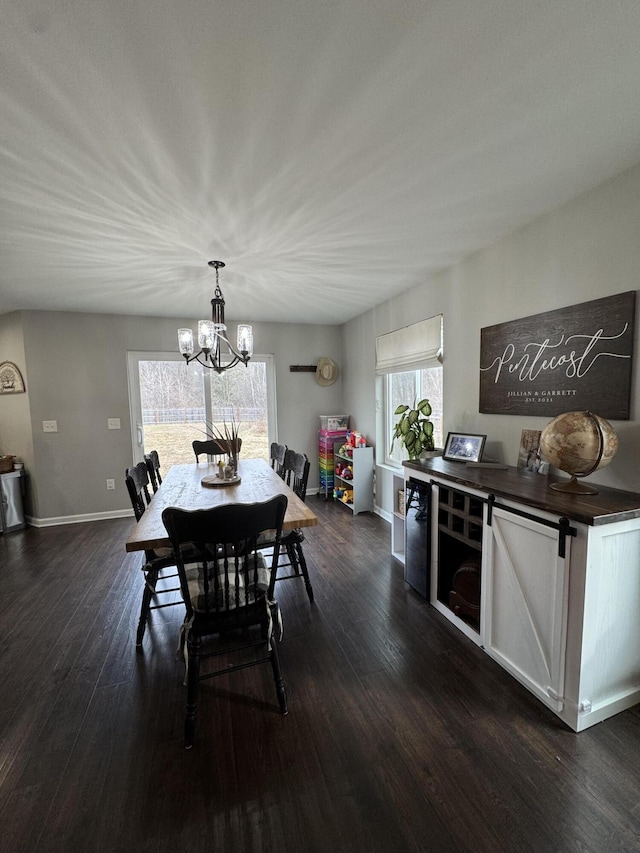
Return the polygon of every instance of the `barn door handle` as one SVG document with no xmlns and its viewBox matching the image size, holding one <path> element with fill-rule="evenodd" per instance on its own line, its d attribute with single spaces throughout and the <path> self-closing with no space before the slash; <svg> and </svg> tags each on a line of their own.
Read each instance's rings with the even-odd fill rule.
<svg viewBox="0 0 640 853">
<path fill-rule="evenodd" d="M 495 495 L 490 494 L 487 499 L 487 526 L 492 526 L 492 516 L 493 508 L 495 501 Z"/>
<path fill-rule="evenodd" d="M 565 517 L 560 517 L 558 524 L 559 531 L 558 544 L 558 558 L 564 559 L 566 555 L 566 539 L 567 535 L 571 535 L 569 520 Z"/>
</svg>

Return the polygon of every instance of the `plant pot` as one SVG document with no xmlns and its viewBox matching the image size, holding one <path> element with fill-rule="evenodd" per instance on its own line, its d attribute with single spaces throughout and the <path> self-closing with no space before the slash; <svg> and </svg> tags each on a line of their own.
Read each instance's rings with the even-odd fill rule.
<svg viewBox="0 0 640 853">
<path fill-rule="evenodd" d="M 419 459 L 424 460 L 428 459 L 435 458 L 442 456 L 443 450 L 442 448 L 437 448 L 433 450 L 423 450 L 420 454 Z"/>
</svg>

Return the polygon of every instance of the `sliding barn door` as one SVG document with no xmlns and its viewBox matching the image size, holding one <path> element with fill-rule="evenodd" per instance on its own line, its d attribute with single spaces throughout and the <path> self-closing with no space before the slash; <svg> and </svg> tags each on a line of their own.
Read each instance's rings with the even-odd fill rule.
<svg viewBox="0 0 640 853">
<path fill-rule="evenodd" d="M 563 706 L 563 699 L 569 554 L 570 540 L 565 538 L 566 555 L 560 557 L 558 530 L 537 521 L 522 517 L 502 509 L 494 508 L 490 526 L 484 527 L 488 550 L 486 588 L 487 592 L 484 596 L 483 630 L 485 650 L 551 708 L 559 712 Z"/>
</svg>

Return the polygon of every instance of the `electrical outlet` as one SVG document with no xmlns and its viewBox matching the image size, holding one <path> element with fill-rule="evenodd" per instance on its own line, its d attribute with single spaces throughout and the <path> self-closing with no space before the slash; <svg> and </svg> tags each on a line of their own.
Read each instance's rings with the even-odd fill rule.
<svg viewBox="0 0 640 853">
<path fill-rule="evenodd" d="M 113 479 L 107 479 L 106 482 L 106 489 L 109 490 L 115 490 L 115 480 Z"/>
<path fill-rule="evenodd" d="M 55 420 L 48 420 L 42 422 L 43 428 L 43 432 L 58 432 L 57 421 Z"/>
<path fill-rule="evenodd" d="M 108 418 L 107 420 L 108 430 L 117 430 L 121 429 L 121 424 L 119 418 Z"/>
</svg>

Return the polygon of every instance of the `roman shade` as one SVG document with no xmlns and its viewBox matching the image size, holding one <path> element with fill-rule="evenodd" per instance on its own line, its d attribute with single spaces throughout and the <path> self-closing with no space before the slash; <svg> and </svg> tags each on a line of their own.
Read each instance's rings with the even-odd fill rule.
<svg viewBox="0 0 640 853">
<path fill-rule="evenodd" d="M 442 359 L 442 314 L 435 316 L 383 335 L 376 338 L 376 373 L 380 375 L 441 366 Z"/>
</svg>

